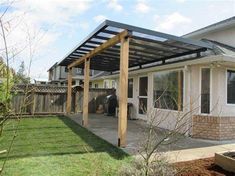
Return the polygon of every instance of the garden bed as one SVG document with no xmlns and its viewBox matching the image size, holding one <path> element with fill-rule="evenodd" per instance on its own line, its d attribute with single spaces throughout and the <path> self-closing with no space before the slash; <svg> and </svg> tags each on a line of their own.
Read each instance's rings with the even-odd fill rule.
<svg viewBox="0 0 235 176">
<path fill-rule="evenodd" d="M 209 158 L 196 160 L 184 162 L 180 162 L 175 164 L 178 170 L 179 170 L 179 174 L 176 176 L 234 176 L 234 173 L 229 172 L 216 165 L 214 157 L 213 158 Z"/>
</svg>

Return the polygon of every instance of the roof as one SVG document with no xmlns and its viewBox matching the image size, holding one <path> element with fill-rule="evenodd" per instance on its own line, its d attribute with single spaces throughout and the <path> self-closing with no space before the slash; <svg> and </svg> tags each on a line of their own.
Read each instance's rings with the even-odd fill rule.
<svg viewBox="0 0 235 176">
<path fill-rule="evenodd" d="M 175 58 L 205 51 L 214 48 L 212 44 L 201 41 L 198 41 L 172 35 L 155 31 L 134 26 L 116 22 L 107 20 L 101 24 L 87 37 L 70 52 L 57 64 L 67 66 L 76 60 L 77 60 L 101 45 L 111 38 L 125 30 L 127 30 L 130 34 L 129 61 L 129 67 L 141 67 L 149 64 L 158 62 L 161 64 L 165 64 L 176 60 Z M 91 59 L 90 66 L 91 69 L 111 72 L 119 70 L 120 54 L 120 44 L 115 45 L 96 55 Z M 77 67 L 84 67 L 82 64 Z"/>
<path fill-rule="evenodd" d="M 235 26 L 235 16 L 232 17 L 224 20 L 210 25 L 197 30 L 184 35 L 182 36 L 185 37 L 192 37 L 203 34 L 210 32 L 214 32 L 222 29 L 229 28 Z"/>
<path fill-rule="evenodd" d="M 214 51 L 216 52 L 217 51 L 216 55 L 217 54 L 220 54 L 229 56 L 233 56 L 234 58 L 235 54 L 235 47 L 228 45 L 225 44 L 217 41 L 205 39 L 202 40 L 208 41 L 214 44 L 215 45 L 214 49 L 215 47 Z"/>
<path fill-rule="evenodd" d="M 48 70 L 49 71 L 53 69 L 58 63 L 58 62 L 54 63 Z"/>
</svg>

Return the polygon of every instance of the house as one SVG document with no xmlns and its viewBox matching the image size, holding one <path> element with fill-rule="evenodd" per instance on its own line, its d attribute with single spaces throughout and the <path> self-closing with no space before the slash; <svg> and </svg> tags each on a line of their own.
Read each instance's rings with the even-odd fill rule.
<svg viewBox="0 0 235 176">
<path fill-rule="evenodd" d="M 116 80 L 109 77 L 110 75 L 110 73 L 108 72 L 100 72 L 100 73 L 93 76 L 90 81 L 91 83 L 91 87 L 94 88 L 100 88 L 109 89 L 114 88 L 116 89 L 117 87 Z"/>
<path fill-rule="evenodd" d="M 67 85 L 68 74 L 68 70 L 66 66 L 60 66 L 57 62 L 49 68 L 48 73 L 49 74 L 48 77 L 49 84 L 55 84 L 53 85 L 63 86 Z M 84 72 L 82 68 L 73 68 L 72 73 L 73 80 L 72 85 L 79 85 L 83 84 L 84 74 Z M 93 77 L 93 76 L 95 77 L 101 73 L 102 73 L 101 71 L 91 70 L 90 72 L 90 76 Z M 104 86 L 100 87 L 101 88 Z M 94 85 L 95 87 L 95 84 Z"/>
<path fill-rule="evenodd" d="M 217 23 L 180 37 L 125 24 L 107 20 L 97 27 L 94 32 L 71 52 L 58 64 L 72 70 L 73 67 L 85 68 L 83 111 L 83 123 L 86 128 L 88 121 L 88 106 L 89 78 L 88 74 L 89 69 L 94 69 L 108 72 L 111 74 L 107 78 L 116 80 L 117 84 L 117 94 L 119 98 L 119 114 L 118 143 L 121 147 L 126 145 L 127 111 L 127 102 L 133 103 L 134 114 L 138 119 L 148 120 L 148 115 L 152 110 L 157 109 L 162 117 L 166 117 L 159 127 L 171 130 L 177 125 L 178 114 L 189 112 L 186 121 L 188 122 L 185 128 L 188 128 L 188 135 L 205 139 L 220 140 L 235 139 L 235 40 L 235 17 Z M 69 79 L 68 90 L 67 111 L 69 114 L 71 105 L 70 92 L 72 79 Z M 84 54 L 83 47 L 89 48 L 89 51 Z"/>
<path fill-rule="evenodd" d="M 41 85 L 46 85 L 50 83 L 46 80 L 36 79 L 34 79 L 34 84 Z"/>
</svg>

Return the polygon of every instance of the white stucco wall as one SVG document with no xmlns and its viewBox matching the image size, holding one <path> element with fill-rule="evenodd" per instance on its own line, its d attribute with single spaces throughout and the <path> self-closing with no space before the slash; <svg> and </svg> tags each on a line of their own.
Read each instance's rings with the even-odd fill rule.
<svg viewBox="0 0 235 176">
<path fill-rule="evenodd" d="M 235 67 L 229 67 L 225 65 L 213 66 L 212 67 L 209 63 L 208 65 L 201 65 L 193 66 L 192 69 L 192 80 L 191 84 L 192 98 L 194 102 L 194 107 L 198 106 L 200 107 L 200 88 L 199 86 L 201 85 L 200 80 L 200 71 L 201 67 L 210 67 L 212 76 L 211 77 L 212 80 L 211 85 L 211 111 L 210 115 L 215 116 L 234 116 L 235 118 L 235 105 L 231 105 L 227 104 L 227 70 L 228 68 L 233 69 L 235 69 Z M 200 114 L 200 109 L 199 109 L 198 113 Z"/>
<path fill-rule="evenodd" d="M 198 35 L 190 37 L 188 38 L 195 39 L 199 40 L 203 38 L 204 38 L 217 41 L 231 46 L 235 47 L 235 26 L 225 29 L 222 29 L 218 31 L 214 31 Z"/>
<path fill-rule="evenodd" d="M 201 114 L 200 111 L 200 97 L 201 91 L 200 93 L 201 79 L 201 68 L 207 67 L 211 69 L 211 97 L 210 101 L 211 105 L 211 110 L 210 115 L 215 116 L 235 116 L 235 105 L 227 105 L 227 96 L 226 92 L 227 88 L 226 81 L 227 80 L 226 76 L 226 72 L 228 67 L 224 65 L 219 65 L 217 66 L 210 63 L 202 64 L 182 66 L 184 65 L 183 63 L 181 67 L 171 68 L 171 70 L 180 69 L 184 70 L 184 110 L 180 113 L 176 111 L 168 110 L 164 110 L 162 109 L 157 111 L 157 116 L 158 114 L 160 120 L 162 118 L 166 119 L 158 126 L 167 129 L 174 129 L 174 126 L 178 118 L 187 112 L 192 110 L 192 114 L 188 115 L 185 120 L 191 121 L 191 115 Z M 134 107 L 134 115 L 135 117 L 147 120 L 148 116 L 138 115 L 138 108 L 139 100 L 138 96 L 139 88 L 139 77 L 148 75 L 148 113 L 152 114 L 154 109 L 153 106 L 153 74 L 156 72 L 161 71 L 157 69 L 154 71 L 144 73 L 134 74 L 130 73 L 128 78 L 133 78 L 134 85 L 133 94 L 133 98 L 128 98 L 128 102 L 132 103 Z M 117 85 L 117 93 L 119 96 L 119 88 Z M 231 68 L 235 70 L 235 66 Z"/>
<path fill-rule="evenodd" d="M 227 104 L 227 69 L 230 69 L 235 70 L 235 67 L 222 66 L 222 67 L 218 69 L 218 77 L 219 89 L 217 94 L 219 97 L 220 102 L 219 102 L 221 107 L 220 112 L 221 116 L 234 116 L 235 118 L 235 104 Z M 235 89 L 234 92 L 235 94 Z"/>
</svg>

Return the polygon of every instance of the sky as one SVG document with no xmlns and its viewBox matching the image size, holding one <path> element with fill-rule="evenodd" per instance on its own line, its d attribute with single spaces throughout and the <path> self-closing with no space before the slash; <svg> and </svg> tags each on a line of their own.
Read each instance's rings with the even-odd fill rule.
<svg viewBox="0 0 235 176">
<path fill-rule="evenodd" d="M 17 0 L 13 1 L 9 0 L 0 0 L 0 15 L 4 13 L 5 9 L 9 7 L 7 11 L 1 19 L 3 23 L 8 47 L 10 55 L 10 64 L 16 71 L 24 60 L 27 72 L 32 79 L 44 80 L 48 79 L 48 74 L 47 70 L 56 62 L 60 61 L 78 44 L 102 22 L 107 19 L 158 31 L 179 36 L 228 18 L 235 16 L 235 0 Z M 0 34 L 0 55 L 4 56 L 2 33 Z"/>
</svg>

